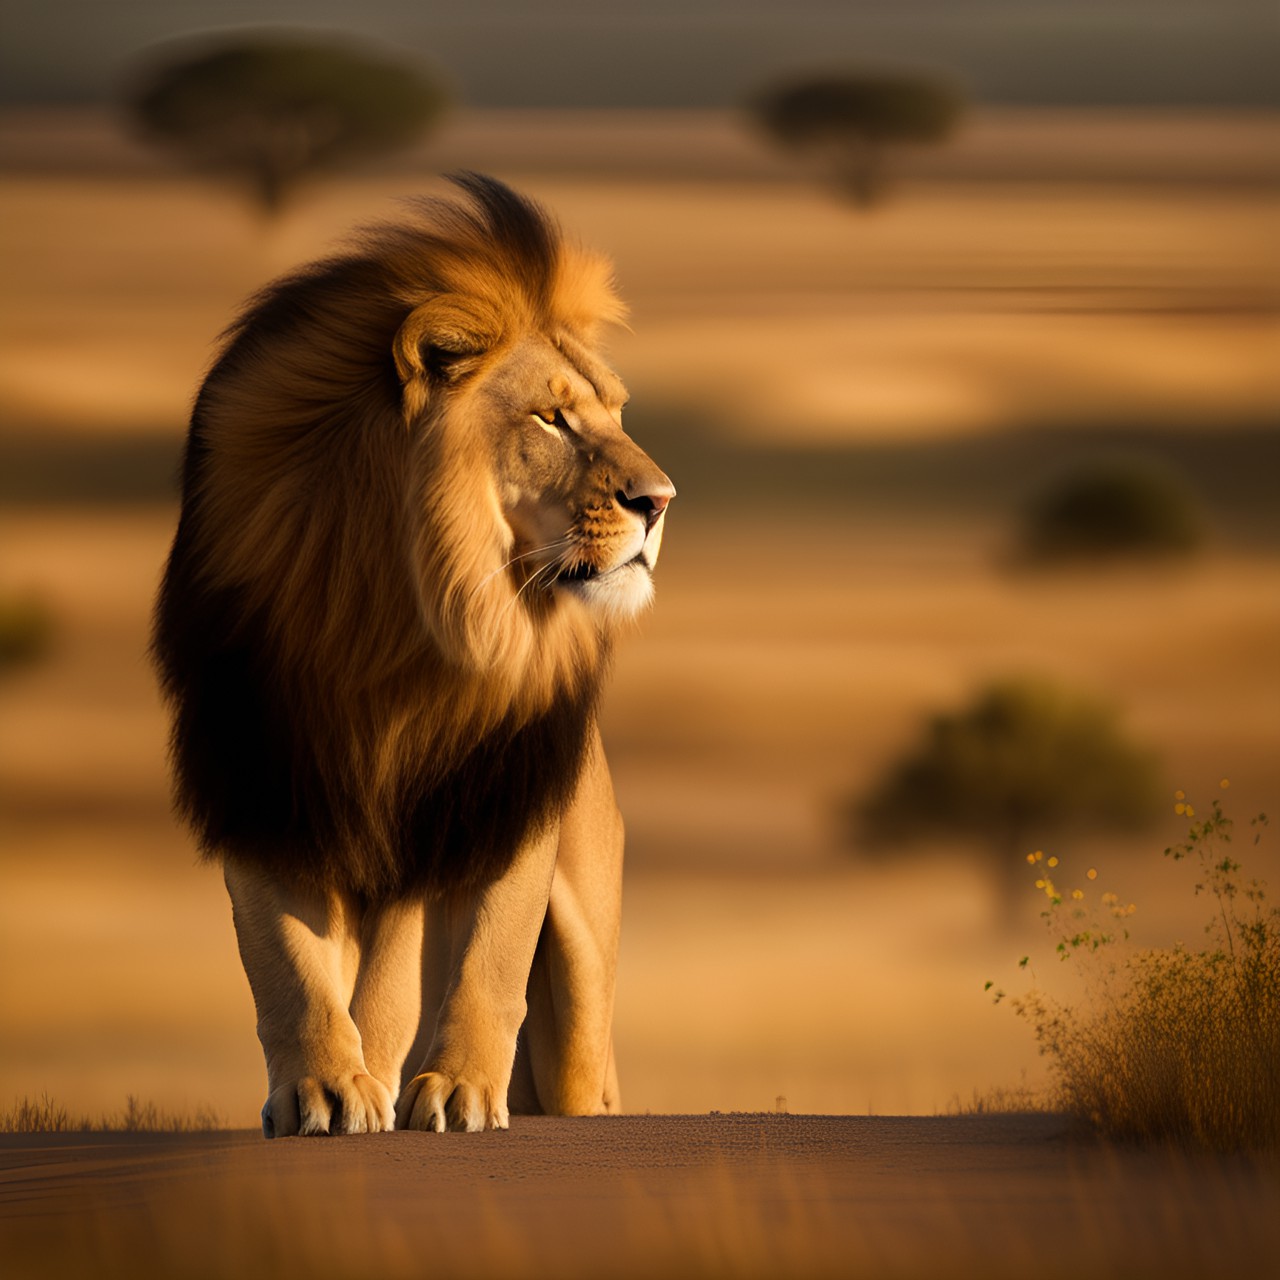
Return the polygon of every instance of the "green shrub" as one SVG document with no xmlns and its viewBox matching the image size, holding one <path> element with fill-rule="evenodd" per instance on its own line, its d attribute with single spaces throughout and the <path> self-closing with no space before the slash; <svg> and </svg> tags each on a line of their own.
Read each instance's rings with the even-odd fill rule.
<svg viewBox="0 0 1280 1280">
<path fill-rule="evenodd" d="M 1031 837 L 1085 830 L 1142 828 L 1160 811 L 1155 756 L 1124 737 L 1112 706 L 1038 679 L 1007 679 L 983 688 L 966 708 L 932 717 L 918 741 L 867 794 L 846 809 L 851 838 L 867 848 L 892 847 L 927 839 L 977 841 L 989 847 L 1002 868 L 1015 868 Z"/>
<path fill-rule="evenodd" d="M 1189 555 L 1199 547 L 1204 538 L 1204 522 L 1199 505 L 1185 484 L 1172 473 L 1148 464 L 1092 464 L 1059 477 L 1033 498 L 1024 513 L 1019 538 L 1020 559 L 1035 564 L 1113 560 L 1127 558 L 1174 558 Z"/>
<path fill-rule="evenodd" d="M 1055 1076 L 1051 1102 L 1103 1137 L 1216 1151 L 1274 1152 L 1280 1149 L 1280 910 L 1268 904 L 1262 884 L 1244 878 L 1230 851 L 1234 824 L 1215 799 L 1209 816 L 1197 822 L 1193 807 L 1180 798 L 1177 809 L 1192 820 L 1186 841 L 1165 851 L 1170 860 L 1192 859 L 1200 874 L 1195 889 L 1212 900 L 1207 946 L 1130 950 L 1124 920 L 1136 910 L 1108 892 L 1093 898 L 1092 869 L 1075 889 L 1059 888 L 1056 860 L 1033 854 L 1038 888 L 1049 900 L 1042 914 L 1060 959 L 1084 966 L 1084 997 L 1078 1006 L 1065 1005 L 1037 988 L 1010 1003 L 1031 1022 L 1042 1053 L 1048 1056 Z M 1255 844 L 1267 819 L 1261 814 L 1252 822 Z"/>
</svg>

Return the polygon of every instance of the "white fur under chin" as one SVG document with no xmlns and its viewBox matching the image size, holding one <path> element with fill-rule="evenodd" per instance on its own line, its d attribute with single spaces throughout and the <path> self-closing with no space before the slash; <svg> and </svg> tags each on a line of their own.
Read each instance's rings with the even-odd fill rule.
<svg viewBox="0 0 1280 1280">
<path fill-rule="evenodd" d="M 597 577 L 581 582 L 558 582 L 558 588 L 572 593 L 594 614 L 607 624 L 621 624 L 631 619 L 650 605 L 654 596 L 654 587 L 650 571 L 642 562 L 631 561 Z"/>
</svg>

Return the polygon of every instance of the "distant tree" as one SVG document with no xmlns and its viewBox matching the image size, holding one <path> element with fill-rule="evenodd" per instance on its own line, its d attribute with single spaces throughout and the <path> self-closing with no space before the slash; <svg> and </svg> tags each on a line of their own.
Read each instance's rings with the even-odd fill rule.
<svg viewBox="0 0 1280 1280">
<path fill-rule="evenodd" d="M 1204 535 L 1204 520 L 1194 495 L 1176 475 L 1154 465 L 1138 463 L 1099 463 L 1076 469 L 1052 481 L 1027 504 L 1019 532 L 1018 558 L 1033 564 L 1130 559 L 1170 558 L 1190 555 L 1200 544 Z"/>
<path fill-rule="evenodd" d="M 1154 754 L 1128 741 L 1119 728 L 1116 712 L 1107 704 L 1038 679 L 1006 679 L 982 689 L 967 708 L 931 717 L 921 738 L 866 795 L 852 802 L 847 809 L 851 837 L 869 848 L 897 847 L 928 839 L 980 842 L 998 859 L 1008 885 L 1013 885 L 1031 846 L 1080 831 L 1141 829 L 1159 814 L 1161 796 Z"/>
<path fill-rule="evenodd" d="M 911 74 L 849 74 L 802 79 L 760 93 L 748 106 L 753 117 L 769 136 L 785 147 L 820 154 L 833 173 L 839 186 L 865 207 L 876 203 L 883 194 L 884 151 L 893 144 L 941 142 L 954 131 L 963 113 L 964 100 L 958 89 L 941 79 Z"/>
<path fill-rule="evenodd" d="M 47 655 L 52 646 L 54 630 L 53 619 L 47 607 L 39 597 L 30 593 L 16 594 L 5 592 L 0 594 L 0 676 L 16 668 L 37 662 Z"/>
<path fill-rule="evenodd" d="M 363 157 L 395 150 L 414 141 L 440 116 L 446 103 L 442 90 L 421 70 L 361 49 L 345 39 L 247 33 L 191 49 L 139 76 L 125 103 L 142 137 L 172 149 L 200 169 L 247 183 L 253 198 L 268 215 L 277 214 L 290 189 L 304 176 Z"/>
</svg>

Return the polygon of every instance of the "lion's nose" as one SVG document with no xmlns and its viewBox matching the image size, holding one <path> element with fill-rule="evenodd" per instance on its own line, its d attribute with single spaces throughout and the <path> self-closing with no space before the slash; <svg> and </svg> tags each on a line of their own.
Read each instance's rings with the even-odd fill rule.
<svg viewBox="0 0 1280 1280">
<path fill-rule="evenodd" d="M 675 488 L 668 483 L 664 485 L 655 485 L 647 486 L 651 491 L 637 493 L 633 495 L 620 489 L 615 496 L 619 505 L 640 515 L 645 522 L 646 529 L 652 529 L 675 494 Z"/>
</svg>

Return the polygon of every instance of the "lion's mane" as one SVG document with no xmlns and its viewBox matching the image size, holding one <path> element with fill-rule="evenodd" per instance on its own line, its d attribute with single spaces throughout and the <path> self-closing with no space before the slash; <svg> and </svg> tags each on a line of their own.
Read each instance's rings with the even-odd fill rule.
<svg viewBox="0 0 1280 1280">
<path fill-rule="evenodd" d="M 153 652 L 173 715 L 172 751 L 177 801 L 207 855 L 247 860 L 299 881 L 375 898 L 471 886 L 502 871 L 523 838 L 557 813 L 576 783 L 607 653 L 607 638 L 578 602 L 527 600 L 503 570 L 510 552 L 473 385 L 491 354 L 522 333 L 541 331 L 565 348 L 592 349 L 599 325 L 622 317 L 606 261 L 565 243 L 541 209 L 490 178 L 461 175 L 469 201 L 417 201 L 408 222 L 366 231 L 348 251 L 285 278 L 258 295 L 230 329 L 194 405 L 182 476 L 182 514 L 156 607 Z"/>
</svg>

